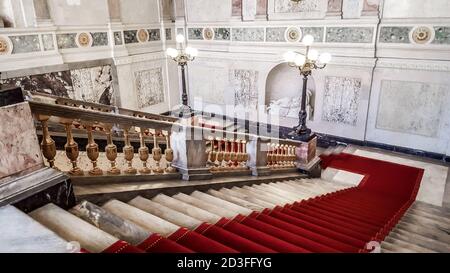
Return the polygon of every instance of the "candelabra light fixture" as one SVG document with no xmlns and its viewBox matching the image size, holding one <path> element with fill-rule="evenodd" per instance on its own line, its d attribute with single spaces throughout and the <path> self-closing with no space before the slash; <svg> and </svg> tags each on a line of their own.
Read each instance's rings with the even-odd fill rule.
<svg viewBox="0 0 450 273">
<path fill-rule="evenodd" d="M 181 69 L 182 85 L 182 103 L 184 108 L 190 111 L 192 110 L 188 104 L 188 98 L 186 82 L 185 73 L 185 67 L 187 66 L 188 62 L 192 61 L 196 58 L 198 54 L 198 50 L 194 48 L 185 46 L 185 37 L 179 33 L 176 37 L 177 48 L 167 48 L 166 53 L 172 60 L 176 62 Z"/>
<path fill-rule="evenodd" d="M 299 70 L 301 76 L 303 76 L 303 85 L 302 92 L 301 109 L 299 113 L 299 124 L 291 134 L 298 137 L 303 140 L 306 140 L 312 136 L 312 132 L 306 125 L 307 116 L 306 105 L 307 86 L 308 78 L 312 73 L 313 70 L 320 69 L 324 69 L 331 60 L 332 56 L 328 53 L 323 53 L 319 55 L 319 51 L 310 48 L 314 42 L 314 37 L 310 35 L 306 35 L 302 41 L 303 45 L 306 46 L 306 50 L 305 54 L 299 52 L 291 51 L 284 54 L 284 59 L 290 66 L 295 68 Z"/>
</svg>

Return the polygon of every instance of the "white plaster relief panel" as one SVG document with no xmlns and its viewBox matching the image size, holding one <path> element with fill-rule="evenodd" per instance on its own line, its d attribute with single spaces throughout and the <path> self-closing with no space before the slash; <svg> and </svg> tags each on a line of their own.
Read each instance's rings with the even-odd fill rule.
<svg viewBox="0 0 450 273">
<path fill-rule="evenodd" d="M 258 71 L 250 70 L 237 69 L 230 71 L 230 81 L 233 87 L 234 91 L 234 96 L 235 98 L 234 103 L 236 107 L 245 107 L 247 111 L 251 108 L 255 109 L 258 104 Z"/>
<path fill-rule="evenodd" d="M 139 71 L 135 73 L 135 77 L 138 109 L 141 109 L 146 107 L 155 105 L 161 103 L 165 101 L 163 84 L 162 69 L 160 68 L 155 68 L 143 71 Z"/>
</svg>

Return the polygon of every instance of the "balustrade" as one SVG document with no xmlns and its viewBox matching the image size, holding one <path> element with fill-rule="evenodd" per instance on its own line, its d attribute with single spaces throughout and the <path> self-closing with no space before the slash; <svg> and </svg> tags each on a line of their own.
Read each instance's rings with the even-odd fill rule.
<svg viewBox="0 0 450 273">
<path fill-rule="evenodd" d="M 242 170 L 248 170 L 247 163 L 249 156 L 247 153 L 246 142 L 245 140 L 241 140 L 222 138 L 210 138 L 208 142 L 209 143 L 209 147 L 207 151 L 208 158 L 207 165 L 211 172 L 224 172 Z"/>
</svg>

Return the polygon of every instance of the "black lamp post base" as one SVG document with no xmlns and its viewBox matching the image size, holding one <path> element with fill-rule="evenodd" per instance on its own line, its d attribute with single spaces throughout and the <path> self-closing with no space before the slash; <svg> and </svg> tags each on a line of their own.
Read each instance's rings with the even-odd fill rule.
<svg viewBox="0 0 450 273">
<path fill-rule="evenodd" d="M 191 117 L 195 114 L 194 110 L 189 106 L 185 105 L 181 105 L 176 109 L 171 111 L 171 115 L 174 116 L 182 118 L 186 118 Z"/>
<path fill-rule="evenodd" d="M 313 133 L 311 129 L 304 127 L 300 126 L 293 129 L 295 130 L 288 134 L 290 136 L 297 140 L 305 142 L 307 142 L 314 138 L 316 136 L 315 133 Z"/>
</svg>

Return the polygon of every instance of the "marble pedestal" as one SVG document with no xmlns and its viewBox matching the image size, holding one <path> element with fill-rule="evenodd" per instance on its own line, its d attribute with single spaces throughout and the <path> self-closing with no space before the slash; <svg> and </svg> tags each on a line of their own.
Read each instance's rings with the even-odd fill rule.
<svg viewBox="0 0 450 273">
<path fill-rule="evenodd" d="M 297 162 L 296 163 L 298 169 L 308 174 L 313 177 L 320 177 L 320 164 L 321 160 L 317 155 L 317 136 L 312 136 L 308 141 L 302 142 L 296 149 Z"/>
</svg>

